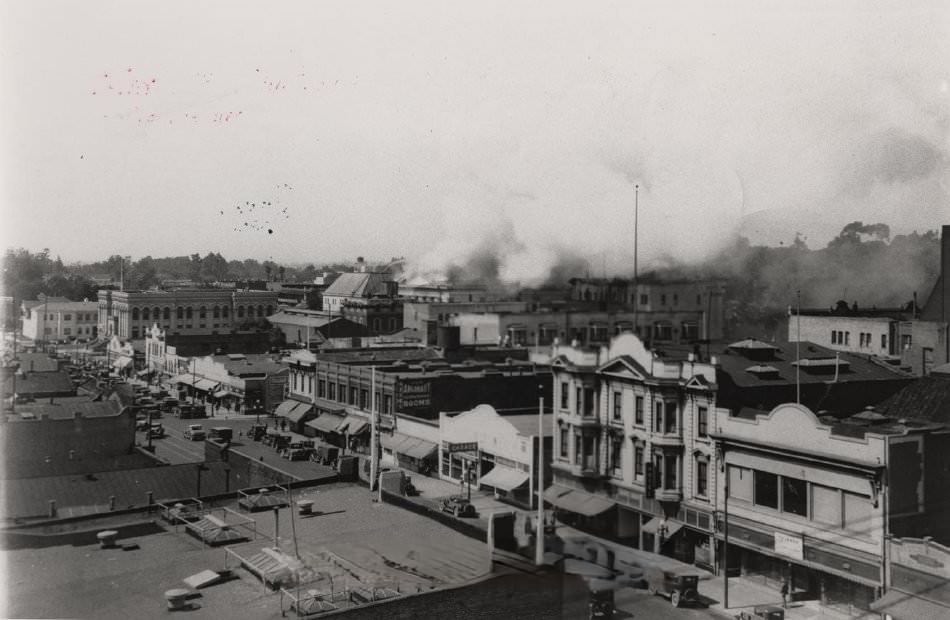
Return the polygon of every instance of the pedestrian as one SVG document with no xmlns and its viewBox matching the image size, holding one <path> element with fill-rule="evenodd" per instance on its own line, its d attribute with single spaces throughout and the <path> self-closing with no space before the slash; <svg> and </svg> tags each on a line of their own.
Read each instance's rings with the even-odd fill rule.
<svg viewBox="0 0 950 620">
<path fill-rule="evenodd" d="M 789 584 L 787 579 L 783 581 L 780 592 L 782 599 L 782 604 L 783 608 L 787 609 L 788 607 Z"/>
</svg>

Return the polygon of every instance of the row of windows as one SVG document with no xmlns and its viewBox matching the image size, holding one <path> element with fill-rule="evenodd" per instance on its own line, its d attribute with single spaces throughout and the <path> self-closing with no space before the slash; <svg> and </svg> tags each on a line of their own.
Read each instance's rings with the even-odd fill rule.
<svg viewBox="0 0 950 620">
<path fill-rule="evenodd" d="M 342 382 L 329 381 L 325 379 L 318 379 L 317 384 L 317 397 L 326 399 L 358 407 L 366 411 L 370 411 L 369 393 L 367 389 L 354 386 L 349 386 Z M 293 392 L 313 394 L 313 388 L 314 376 L 295 372 L 291 376 L 291 388 Z M 376 391 L 377 404 L 383 413 L 393 413 L 393 400 L 392 395 Z"/>
<path fill-rule="evenodd" d="M 145 320 L 170 320 L 171 311 L 169 307 L 161 308 L 155 307 L 154 309 L 142 308 L 141 312 L 136 306 L 131 312 L 132 321 Z M 183 307 L 179 305 L 176 309 L 176 316 L 177 320 L 192 319 L 195 311 L 191 306 Z M 212 318 L 229 318 L 229 306 L 213 306 L 211 310 Z M 262 318 L 273 314 L 273 306 L 258 305 L 256 309 L 256 316 Z M 207 319 L 208 307 L 202 306 L 197 309 L 198 319 Z M 235 313 L 237 318 L 245 318 L 245 306 L 236 306 Z M 247 306 L 246 311 L 247 318 L 255 318 L 255 306 Z"/>
<path fill-rule="evenodd" d="M 653 431 L 659 433 L 674 433 L 678 431 L 679 420 L 678 407 L 676 403 L 655 398 L 654 402 Z M 594 406 L 597 401 L 597 395 L 594 389 L 589 387 L 575 387 L 575 411 L 577 415 L 586 416 L 595 416 Z M 611 400 L 609 406 L 612 421 L 623 421 L 623 391 L 613 391 L 610 396 Z M 708 436 L 708 408 L 704 406 L 698 406 L 696 411 L 697 435 L 702 438 Z M 643 396 L 636 395 L 634 405 L 634 426 L 645 427 L 645 400 Z M 563 380 L 560 384 L 560 407 L 564 410 L 570 410 L 570 384 Z"/>
<path fill-rule="evenodd" d="M 655 478 L 655 486 L 667 490 L 679 490 L 680 455 L 674 453 L 668 454 L 657 451 L 652 456 L 652 467 Z M 596 470 L 598 465 L 600 442 L 595 435 L 574 433 L 574 446 L 573 463 L 584 469 Z M 615 434 L 609 439 L 607 459 L 607 474 L 622 480 L 624 470 L 623 453 L 624 437 Z M 701 498 L 708 498 L 709 482 L 709 457 L 697 452 L 694 457 L 694 495 Z M 637 439 L 633 438 L 633 480 L 644 483 L 646 474 L 645 459 L 647 452 L 646 446 Z M 562 461 L 570 459 L 569 448 L 572 431 L 570 425 L 559 425 L 558 432 L 559 454 Z"/>
<path fill-rule="evenodd" d="M 592 292 L 589 288 L 581 295 L 585 301 L 600 301 L 605 295 L 599 292 Z M 649 294 L 640 294 L 639 300 L 639 304 L 644 306 L 649 304 Z M 660 296 L 660 305 L 663 306 L 667 305 L 668 296 L 663 292 Z M 673 307 L 679 303 L 679 297 L 678 293 L 673 293 L 671 297 Z M 696 306 L 702 306 L 702 294 L 696 294 Z M 630 294 L 630 303 L 634 303 L 635 299 L 635 294 Z M 610 296 L 613 301 L 617 301 L 619 296 L 615 294 Z"/>
<path fill-rule="evenodd" d="M 730 465 L 728 469 L 729 497 L 760 507 L 861 534 L 869 532 L 872 506 L 870 497 L 816 484 L 792 477 Z"/>
</svg>

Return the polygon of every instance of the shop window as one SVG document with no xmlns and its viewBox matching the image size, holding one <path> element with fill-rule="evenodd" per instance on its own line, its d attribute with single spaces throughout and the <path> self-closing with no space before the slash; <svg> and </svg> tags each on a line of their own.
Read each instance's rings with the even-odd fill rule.
<svg viewBox="0 0 950 620">
<path fill-rule="evenodd" d="M 754 473 L 754 505 L 775 509 L 778 509 L 778 475 L 756 470 Z"/>
<path fill-rule="evenodd" d="M 850 532 L 861 535 L 865 535 L 869 533 L 870 529 L 870 521 L 872 517 L 872 507 L 869 497 L 851 493 L 843 492 L 844 503 L 844 527 Z"/>
<path fill-rule="evenodd" d="M 807 483 L 803 480 L 783 476 L 781 481 L 782 485 L 782 511 L 804 517 L 808 516 L 807 487 Z"/>
<path fill-rule="evenodd" d="M 640 426 L 644 426 L 644 397 L 640 396 L 635 396 L 635 424 Z"/>
<path fill-rule="evenodd" d="M 565 410 L 569 409 L 569 383 L 565 381 L 560 383 L 560 407 Z"/>
<path fill-rule="evenodd" d="M 837 527 L 841 527 L 842 523 L 841 514 L 841 495 L 839 490 L 815 484 L 811 484 L 811 493 L 812 520 L 821 523 Z"/>
<path fill-rule="evenodd" d="M 729 497 L 746 501 L 751 502 L 753 498 L 752 469 L 729 465 L 728 472 Z"/>
</svg>

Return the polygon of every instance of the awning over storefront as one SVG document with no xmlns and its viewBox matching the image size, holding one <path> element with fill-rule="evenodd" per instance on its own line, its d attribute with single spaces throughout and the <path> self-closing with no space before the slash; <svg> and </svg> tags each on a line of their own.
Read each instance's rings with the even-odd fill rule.
<svg viewBox="0 0 950 620">
<path fill-rule="evenodd" d="M 395 451 L 397 447 L 401 445 L 409 439 L 409 437 L 401 433 L 394 433 L 392 434 L 382 434 L 380 437 L 380 442 L 383 448 Z"/>
<path fill-rule="evenodd" d="M 195 388 L 204 391 L 211 391 L 219 385 L 219 384 L 211 380 L 202 378 L 197 380 L 194 385 Z"/>
<path fill-rule="evenodd" d="M 191 385 L 193 379 L 192 375 L 188 374 L 182 374 L 174 377 L 170 380 L 170 383 L 175 384 L 182 384 Z"/>
<path fill-rule="evenodd" d="M 546 489 L 545 490 L 543 496 L 545 501 L 553 504 L 557 498 L 571 492 L 570 488 L 554 484 Z"/>
<path fill-rule="evenodd" d="M 657 518 L 653 518 L 641 528 L 641 532 L 657 535 L 663 527 L 663 538 L 670 538 L 680 530 L 684 524 L 674 521 Z"/>
<path fill-rule="evenodd" d="M 529 481 L 529 474 L 523 471 L 499 465 L 497 465 L 489 472 L 480 478 L 479 484 L 489 486 L 506 491 L 510 491 L 523 485 Z"/>
<path fill-rule="evenodd" d="M 343 420 L 344 419 L 340 416 L 324 413 L 315 419 L 307 422 L 306 425 L 324 433 L 329 432 L 335 432 Z"/>
<path fill-rule="evenodd" d="M 287 420 L 293 423 L 299 422 L 312 411 L 313 408 L 311 404 L 298 402 L 291 411 L 288 412 L 286 416 Z"/>
<path fill-rule="evenodd" d="M 360 416 L 348 415 L 344 419 L 343 425 L 339 428 L 338 432 L 345 432 L 351 435 L 356 435 L 369 426 L 369 422 Z"/>
<path fill-rule="evenodd" d="M 136 376 L 141 377 L 147 376 L 152 372 L 146 368 L 145 370 L 141 370 L 137 372 L 136 371 Z"/>
<path fill-rule="evenodd" d="M 213 393 L 213 397 L 220 399 L 225 398 L 231 396 L 236 396 L 231 392 L 227 390 L 219 390 Z"/>
<path fill-rule="evenodd" d="M 398 454 L 401 454 L 417 460 L 425 459 L 431 455 L 438 449 L 436 443 L 414 438 L 408 438 L 408 440 L 397 446 L 395 450 Z"/>
<path fill-rule="evenodd" d="M 301 402 L 293 400 L 285 400 L 276 407 L 274 414 L 277 417 L 285 417 Z"/>
<path fill-rule="evenodd" d="M 123 369 L 127 367 L 132 364 L 132 358 L 124 357 L 125 358 L 120 358 L 113 361 L 112 366 L 118 369 Z"/>
<path fill-rule="evenodd" d="M 549 501 L 559 508 L 565 510 L 585 516 L 592 517 L 603 513 L 615 506 L 614 502 L 608 499 L 577 490 L 571 490 L 570 492 Z"/>
<path fill-rule="evenodd" d="M 314 405 L 318 411 L 341 415 L 345 413 L 346 407 L 339 403 L 322 398 L 314 398 Z"/>
<path fill-rule="evenodd" d="M 941 603 L 927 599 L 896 589 L 891 589 L 881 598 L 871 603 L 870 607 L 874 611 L 888 615 L 896 620 L 918 620 L 942 618 L 950 617 L 950 603 Z"/>
</svg>

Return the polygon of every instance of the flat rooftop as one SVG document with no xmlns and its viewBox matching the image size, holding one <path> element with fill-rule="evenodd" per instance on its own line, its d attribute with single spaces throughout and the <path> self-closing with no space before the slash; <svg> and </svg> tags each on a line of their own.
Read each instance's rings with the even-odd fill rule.
<svg viewBox="0 0 950 620">
<path fill-rule="evenodd" d="M 185 586 L 182 580 L 203 570 L 219 571 L 225 568 L 225 549 L 206 547 L 179 527 L 179 532 L 156 516 L 151 522 L 142 514 L 136 525 L 129 525 L 129 517 L 44 528 L 33 535 L 7 531 L 4 543 L 7 607 L 5 617 L 66 617 L 101 618 L 164 617 L 167 613 L 164 591 Z M 327 574 L 333 575 L 336 589 L 361 583 L 394 588 L 410 593 L 463 583 L 488 572 L 487 546 L 429 519 L 390 505 L 373 502 L 367 488 L 345 482 L 295 492 L 293 500 L 313 499 L 316 516 L 303 518 L 281 509 L 277 523 L 280 550 L 294 554 L 293 533 L 296 529 L 299 557 L 311 571 L 303 571 L 311 581 L 300 586 L 302 591 L 313 588 L 324 591 Z M 234 569 L 235 579 L 199 590 L 200 596 L 190 600 L 198 607 L 187 613 L 188 618 L 279 619 L 281 594 L 269 591 L 232 557 L 227 567 Z M 274 547 L 275 518 L 271 511 L 250 514 L 256 521 L 257 539 L 227 547 L 244 557 L 259 553 L 263 547 Z M 119 530 L 119 545 L 137 543 L 138 550 L 99 549 L 95 533 L 108 529 Z M 326 560 L 333 553 L 343 562 L 333 567 Z"/>
</svg>

